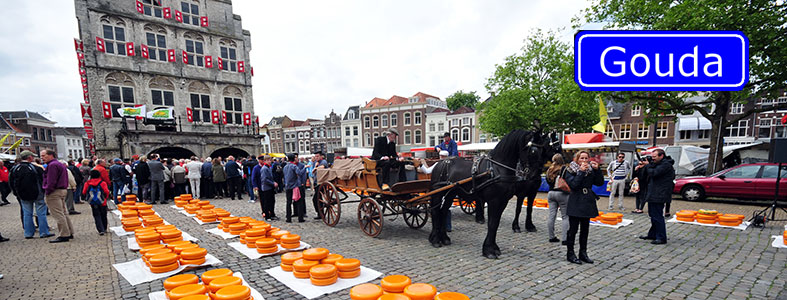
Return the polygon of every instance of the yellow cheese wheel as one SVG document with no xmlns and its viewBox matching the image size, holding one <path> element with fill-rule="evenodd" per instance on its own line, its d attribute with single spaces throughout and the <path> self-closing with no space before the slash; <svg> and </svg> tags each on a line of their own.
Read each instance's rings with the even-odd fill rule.
<svg viewBox="0 0 787 300">
<path fill-rule="evenodd" d="M 293 268 L 292 274 L 293 272 L 294 277 L 301 279 L 306 279 L 310 278 L 309 272 L 301 272 L 294 269 Z"/>
<path fill-rule="evenodd" d="M 175 275 L 168 278 L 162 283 L 166 291 L 169 291 L 179 286 L 190 284 L 195 284 L 199 283 L 199 277 L 194 274 L 182 274 L 178 275 Z"/>
<path fill-rule="evenodd" d="M 204 272 L 201 275 L 202 282 L 207 285 L 209 285 L 211 281 L 217 278 L 223 277 L 226 276 L 231 276 L 233 275 L 233 271 L 229 269 L 225 268 L 218 268 L 220 269 L 215 269 Z"/>
<path fill-rule="evenodd" d="M 338 277 L 334 276 L 329 278 L 324 279 L 314 278 L 310 278 L 311 283 L 316 286 L 325 286 L 333 284 L 337 282 Z"/>
<path fill-rule="evenodd" d="M 280 266 L 281 267 L 283 271 L 290 272 L 294 271 L 293 270 L 293 268 L 291 264 L 287 264 L 281 263 Z"/>
<path fill-rule="evenodd" d="M 694 218 L 694 216 L 695 214 L 690 212 L 680 211 L 681 212 L 677 212 L 676 215 L 677 217 L 690 218 Z"/>
<path fill-rule="evenodd" d="M 319 261 L 325 258 L 329 255 L 329 253 L 328 249 L 322 248 L 312 248 L 303 251 L 303 255 L 304 259 L 309 260 Z"/>
<path fill-rule="evenodd" d="M 381 286 L 384 291 L 392 293 L 399 293 L 403 292 L 404 288 L 408 286 L 412 283 L 410 277 L 403 275 L 391 275 L 384 277 L 381 281 Z M 337 264 L 341 262 L 340 260 Z"/>
<path fill-rule="evenodd" d="M 241 285 L 234 285 L 232 286 L 228 286 L 221 289 L 216 292 L 213 299 L 216 300 L 245 300 L 251 298 L 251 291 L 249 287 Z"/>
<path fill-rule="evenodd" d="M 290 232 L 285 230 L 279 230 L 271 234 L 271 237 L 276 239 L 279 240 L 280 240 L 282 236 L 290 234 Z"/>
<path fill-rule="evenodd" d="M 745 219 L 745 215 L 735 214 L 726 214 L 723 216 L 732 217 L 733 217 L 741 221 L 744 219 Z"/>
<path fill-rule="evenodd" d="M 173 238 L 180 237 L 182 236 L 182 232 L 178 230 L 171 230 L 169 231 L 164 231 L 160 232 L 160 235 L 162 239 L 169 239 Z"/>
<path fill-rule="evenodd" d="M 404 288 L 404 294 L 411 298 L 413 300 L 432 300 L 435 296 L 438 290 L 432 285 L 424 283 L 414 283 Z"/>
<path fill-rule="evenodd" d="M 165 245 L 163 244 L 154 244 L 156 245 L 151 245 L 144 247 L 141 248 L 139 252 L 140 252 L 140 254 L 144 256 L 146 253 L 152 250 L 165 249 L 167 249 Z"/>
<path fill-rule="evenodd" d="M 178 254 L 179 254 L 184 250 L 194 248 L 198 248 L 199 246 L 195 244 L 189 243 L 190 244 L 185 244 L 177 246 L 173 249 L 174 252 Z"/>
<path fill-rule="evenodd" d="M 324 279 L 334 277 L 336 277 L 338 273 L 338 269 L 334 265 L 328 264 L 317 264 L 309 269 L 310 276 L 311 278 Z"/>
<path fill-rule="evenodd" d="M 299 247 L 300 247 L 300 242 L 296 243 L 281 243 L 282 248 L 289 249 L 295 249 Z"/>
<path fill-rule="evenodd" d="M 157 266 L 149 266 L 151 272 L 154 273 L 162 273 L 169 272 L 175 270 L 179 267 L 179 265 L 176 260 L 176 262 L 174 263 L 169 265 Z"/>
<path fill-rule="evenodd" d="M 359 276 L 360 276 L 361 272 L 360 268 L 353 271 L 339 271 L 338 273 L 338 277 L 344 279 L 355 278 Z"/>
<path fill-rule="evenodd" d="M 208 296 L 203 294 L 199 295 L 192 295 L 179 299 L 182 300 L 210 300 L 212 299 Z"/>
<path fill-rule="evenodd" d="M 257 248 L 265 248 L 276 247 L 276 240 L 272 238 L 259 238 L 255 243 Z"/>
<path fill-rule="evenodd" d="M 249 247 L 256 247 L 256 241 L 261 240 L 259 239 L 266 238 L 263 236 L 260 236 L 256 237 L 246 237 L 245 240 L 248 243 L 253 244 Z"/>
<path fill-rule="evenodd" d="M 166 239 L 162 239 L 162 242 L 166 244 L 168 244 L 174 242 L 181 241 L 183 240 L 182 237 L 175 237 L 177 238 Z"/>
<path fill-rule="evenodd" d="M 233 230 L 235 231 L 242 230 L 246 229 L 246 224 L 244 223 L 232 223 L 234 224 L 229 224 L 228 227 L 231 231 Z"/>
<path fill-rule="evenodd" d="M 283 243 L 299 244 L 300 242 L 300 236 L 296 234 L 287 234 L 279 237 L 279 240 Z"/>
<path fill-rule="evenodd" d="M 264 229 L 259 229 L 251 228 L 253 229 L 248 229 L 245 233 L 247 237 L 254 237 L 265 236 L 266 232 L 266 230 Z"/>
<path fill-rule="evenodd" d="M 679 221 L 688 222 L 694 222 L 694 218 L 692 217 L 687 218 L 681 217 L 677 217 L 675 218 Z"/>
<path fill-rule="evenodd" d="M 146 252 L 143 256 L 146 259 L 148 259 L 154 256 L 161 254 L 172 253 L 172 249 L 162 248 L 160 249 L 150 250 Z"/>
<path fill-rule="evenodd" d="M 706 224 L 715 224 L 716 222 L 716 220 L 714 219 L 704 219 L 698 218 L 695 220 L 699 223 Z"/>
<path fill-rule="evenodd" d="M 397 293 L 387 293 L 389 294 L 384 293 L 383 295 L 378 298 L 378 300 L 411 300 L 409 297 L 403 294 Z"/>
<path fill-rule="evenodd" d="M 184 259 L 196 259 L 203 258 L 207 255 L 208 251 L 204 248 L 196 247 L 198 248 L 193 248 L 185 249 L 180 253 L 180 257 Z"/>
<path fill-rule="evenodd" d="M 738 221 L 738 218 L 734 216 L 722 215 L 721 214 L 718 218 L 718 221 L 721 222 L 734 222 Z"/>
<path fill-rule="evenodd" d="M 310 260 L 304 259 L 299 259 L 292 263 L 294 270 L 295 270 L 299 272 L 304 272 L 308 273 L 311 268 L 311 267 L 315 266 L 319 264 L 319 261 Z"/>
<path fill-rule="evenodd" d="M 376 300 L 383 295 L 383 290 L 379 285 L 368 283 L 363 283 L 365 284 L 360 284 L 353 287 L 350 292 L 350 296 L 352 300 Z"/>
<path fill-rule="evenodd" d="M 272 227 L 270 228 L 266 231 L 266 235 L 267 237 L 271 237 L 272 234 L 277 231 L 281 229 L 274 227 Z"/>
<path fill-rule="evenodd" d="M 229 286 L 236 285 L 242 285 L 242 279 L 234 276 L 225 276 L 212 280 L 208 286 L 210 292 L 215 293 L 222 288 Z"/>
<path fill-rule="evenodd" d="M 178 242 L 168 243 L 166 248 L 173 249 L 178 246 L 190 244 L 193 244 L 189 241 L 176 241 Z"/>
<path fill-rule="evenodd" d="M 163 254 L 158 254 L 148 258 L 148 262 L 149 262 L 151 266 L 155 266 L 156 267 L 168 265 L 175 263 L 177 263 L 178 259 L 179 258 L 177 254 L 171 253 L 161 253 Z"/>
<path fill-rule="evenodd" d="M 335 264 L 338 270 L 343 272 L 352 271 L 357 269 L 360 268 L 361 264 L 359 260 L 358 259 L 350 258 L 344 258 L 335 262 Z"/>
<path fill-rule="evenodd" d="M 211 210 L 215 208 L 215 206 L 211 204 L 206 204 L 208 205 L 202 205 L 201 207 L 202 209 L 206 209 Z"/>
<path fill-rule="evenodd" d="M 723 221 L 719 220 L 719 225 L 725 226 L 729 226 L 733 227 L 737 226 L 741 224 L 741 221 L 738 221 L 737 219 L 734 221 Z"/>
<path fill-rule="evenodd" d="M 222 220 L 222 224 L 227 225 L 239 222 L 239 217 L 226 217 Z"/>
<path fill-rule="evenodd" d="M 192 295 L 202 295 L 206 294 L 208 290 L 206 286 L 202 284 L 188 284 L 181 286 L 177 287 L 168 292 L 167 296 L 171 300 L 179 300 L 185 297 Z"/>
<path fill-rule="evenodd" d="M 258 253 L 263 254 L 270 254 L 278 252 L 278 247 L 256 247 Z"/>
<path fill-rule="evenodd" d="M 281 263 L 291 265 L 296 261 L 303 258 L 302 253 L 303 252 L 290 252 L 283 254 L 281 257 Z"/>
<path fill-rule="evenodd" d="M 153 210 L 147 209 L 145 210 L 139 210 L 138 213 L 139 216 L 146 216 L 155 215 L 155 212 Z"/>
<path fill-rule="evenodd" d="M 179 231 L 176 227 L 175 225 L 170 224 L 168 225 L 160 225 L 155 227 L 155 230 L 158 232 L 171 231 L 175 230 Z"/>
<path fill-rule="evenodd" d="M 463 294 L 455 292 L 440 292 L 442 293 L 436 295 L 434 299 L 435 300 L 469 300 L 471 299 L 467 296 Z"/>
</svg>

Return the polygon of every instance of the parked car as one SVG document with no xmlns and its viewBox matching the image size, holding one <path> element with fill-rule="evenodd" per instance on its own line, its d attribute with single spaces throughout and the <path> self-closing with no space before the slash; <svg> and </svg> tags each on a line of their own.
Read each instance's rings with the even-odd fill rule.
<svg viewBox="0 0 787 300">
<path fill-rule="evenodd" d="M 774 163 L 757 163 L 755 164 L 744 164 L 729 168 L 708 176 L 696 176 L 680 178 L 676 180 L 673 193 L 681 195 L 684 200 L 693 201 L 700 201 L 708 197 L 718 197 L 747 199 L 770 200 L 774 199 L 776 186 L 777 171 L 778 165 Z M 781 171 L 781 179 L 779 189 L 779 200 L 787 200 L 787 165 L 783 165 Z"/>
</svg>

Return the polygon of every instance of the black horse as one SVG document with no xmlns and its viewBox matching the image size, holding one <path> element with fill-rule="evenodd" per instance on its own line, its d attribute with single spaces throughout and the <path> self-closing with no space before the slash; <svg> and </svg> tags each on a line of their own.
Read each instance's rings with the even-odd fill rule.
<svg viewBox="0 0 787 300">
<path fill-rule="evenodd" d="M 482 249 L 483 256 L 490 258 L 497 258 L 501 253 L 500 249 L 496 243 L 496 235 L 502 214 L 509 200 L 515 193 L 517 189 L 516 183 L 523 180 L 528 181 L 540 176 L 540 171 L 543 165 L 542 157 L 550 144 L 550 138 L 539 133 L 522 130 L 513 130 L 502 139 L 490 153 L 488 158 L 482 158 L 472 161 L 456 158 L 445 160 L 436 166 L 433 171 L 431 181 L 432 191 L 474 175 L 475 180 L 431 196 L 432 229 L 429 240 L 434 247 L 452 244 L 446 232 L 444 219 L 453 201 L 457 196 L 462 199 L 475 200 L 477 209 L 483 208 L 483 202 L 488 203 L 489 220 L 487 225 L 488 230 Z"/>
</svg>

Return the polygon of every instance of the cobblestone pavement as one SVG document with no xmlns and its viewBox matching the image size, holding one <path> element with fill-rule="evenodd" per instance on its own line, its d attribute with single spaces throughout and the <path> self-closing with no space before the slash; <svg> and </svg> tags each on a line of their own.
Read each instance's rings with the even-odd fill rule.
<svg viewBox="0 0 787 300">
<path fill-rule="evenodd" d="M 394 220 L 386 219 L 382 234 L 376 238 L 365 237 L 359 229 L 356 217 L 356 204 L 344 204 L 341 222 L 333 229 L 314 219 L 312 206 L 307 204 L 308 221 L 302 224 L 279 221 L 272 224 L 303 236 L 302 240 L 314 246 L 328 248 L 333 252 L 360 259 L 363 265 L 386 274 L 406 274 L 416 282 L 432 283 L 441 291 L 458 291 L 477 299 L 786 299 L 785 284 L 787 277 L 787 250 L 770 247 L 770 235 L 780 235 L 785 223 L 773 223 L 763 230 L 750 228 L 745 231 L 672 223 L 667 224 L 669 243 L 665 245 L 652 245 L 636 238 L 650 228 L 647 215 L 630 214 L 634 199 L 626 197 L 624 218 L 634 219 L 634 224 L 618 229 L 591 226 L 589 254 L 596 264 L 573 265 L 565 261 L 565 249 L 557 243 L 548 243 L 546 233 L 547 210 L 534 209 L 534 222 L 539 230 L 535 233 L 514 233 L 509 229 L 514 213 L 512 200 L 504 214 L 497 240 L 504 254 L 497 260 L 489 260 L 480 255 L 486 227 L 475 223 L 472 216 L 453 209 L 453 245 L 437 249 L 430 246 L 427 240 L 430 224 L 419 230 L 409 229 L 401 218 Z M 24 240 L 18 218 L 18 204 L 0 207 L 0 232 L 13 240 L 0 244 L 0 271 L 7 278 L 0 280 L 0 299 L 146 299 L 149 292 L 162 290 L 162 280 L 132 286 L 116 273 L 110 264 L 136 259 L 140 255 L 128 249 L 125 239 L 112 235 L 101 237 L 96 234 L 87 205 L 76 206 L 84 214 L 72 217 L 77 228 L 74 241 L 55 245 L 40 239 Z M 239 272 L 267 299 L 304 299 L 296 293 L 266 274 L 264 270 L 279 264 L 278 256 L 251 260 L 228 246 L 229 241 L 205 232 L 216 225 L 199 225 L 192 219 L 167 206 L 158 205 L 153 208 L 166 220 L 201 240 L 200 244 L 223 262 L 223 266 Z M 675 200 L 671 210 L 709 208 L 728 213 L 741 213 L 748 216 L 760 206 L 721 201 L 698 203 Z M 211 202 L 237 215 L 261 218 L 259 204 L 219 199 Z M 343 290 L 320 299 L 349 299 L 349 290 Z M 284 217 L 283 195 L 277 196 L 277 215 Z M 110 215 L 110 226 L 119 226 L 119 218 Z M 607 202 L 603 197 L 598 206 L 604 210 Z M 185 272 L 200 274 L 205 268 Z"/>
</svg>

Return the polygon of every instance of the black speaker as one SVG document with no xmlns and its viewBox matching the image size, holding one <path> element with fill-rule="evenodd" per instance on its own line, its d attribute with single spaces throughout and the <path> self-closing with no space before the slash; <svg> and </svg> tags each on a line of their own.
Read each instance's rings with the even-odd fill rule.
<svg viewBox="0 0 787 300">
<path fill-rule="evenodd" d="M 770 144 L 771 146 L 769 156 L 769 161 L 773 163 L 787 163 L 787 138 L 781 138 L 779 139 L 771 139 Z"/>
</svg>

